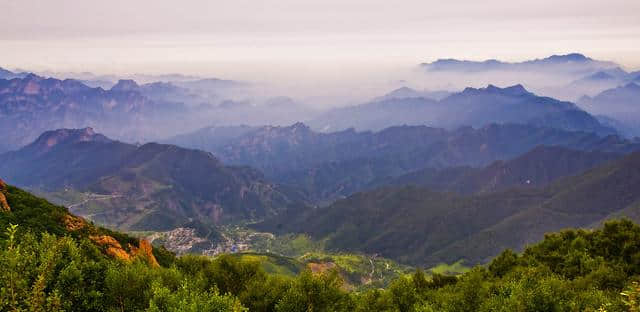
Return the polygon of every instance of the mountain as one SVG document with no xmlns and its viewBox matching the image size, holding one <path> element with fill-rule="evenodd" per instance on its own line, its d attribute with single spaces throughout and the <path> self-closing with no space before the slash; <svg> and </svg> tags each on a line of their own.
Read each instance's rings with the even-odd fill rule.
<svg viewBox="0 0 640 312">
<path fill-rule="evenodd" d="M 586 75 L 574 80 L 567 84 L 559 84 L 554 86 L 542 88 L 540 91 L 552 96 L 556 96 L 573 101 L 579 101 L 584 96 L 594 96 L 608 89 L 614 88 L 625 84 L 632 80 L 632 75 L 618 67 L 609 69 L 605 69 L 592 73 Z"/>
<path fill-rule="evenodd" d="M 144 95 L 154 101 L 161 102 L 165 102 L 182 103 L 188 106 L 193 107 L 207 103 L 209 99 L 199 94 L 188 89 L 177 86 L 171 82 L 154 82 L 152 83 L 143 84 L 139 87 L 139 91 Z"/>
<path fill-rule="evenodd" d="M 443 262 L 450 263 L 463 259 L 468 263 L 483 263 L 506 248 L 521 250 L 527 245 L 541 239 L 546 232 L 571 227 L 592 227 L 611 217 L 627 216 L 638 220 L 640 216 L 640 192 L 635 191 L 640 187 L 640 153 L 634 153 L 615 161 L 610 162 L 578 175 L 564 178 L 544 187 L 536 188 L 516 188 L 493 192 L 469 195 L 459 195 L 449 192 L 437 192 L 424 188 L 412 186 L 384 188 L 358 193 L 324 208 L 297 209 L 254 226 L 261 230 L 272 230 L 282 233 L 291 232 L 306 233 L 319 240 L 326 240 L 327 247 L 338 250 L 355 250 L 391 258 L 402 262 L 428 266 Z"/>
<path fill-rule="evenodd" d="M 628 129 L 627 135 L 636 136 L 640 135 L 640 85 L 632 82 L 625 85 L 604 91 L 593 97 L 584 97 L 577 103 L 586 110 L 594 114 L 607 116 L 620 122 Z"/>
<path fill-rule="evenodd" d="M 516 187 L 521 188 L 532 188 L 544 186 L 560 178 L 577 174 L 609 161 L 622 157 L 622 154 L 606 152 L 573 150 L 558 146 L 538 146 L 532 150 L 513 159 L 496 161 L 483 168 L 466 167 L 453 167 L 442 169 L 427 168 L 393 178 L 382 178 L 372 182 L 369 187 L 414 185 L 428 188 L 434 190 L 456 192 L 462 194 L 489 193 Z"/>
<path fill-rule="evenodd" d="M 595 60 L 578 53 L 572 53 L 564 55 L 553 55 L 546 58 L 513 63 L 505 62 L 497 60 L 474 61 L 451 59 L 440 59 L 431 63 L 424 63 L 420 65 L 426 71 L 472 72 L 495 71 L 555 71 L 565 73 L 585 73 L 599 71 L 597 70 L 619 67 L 616 63 Z"/>
<path fill-rule="evenodd" d="M 197 149 L 208 151 L 212 151 L 216 150 L 247 133 L 259 128 L 243 125 L 240 126 L 215 126 L 207 127 L 191 132 L 175 136 L 171 138 L 162 141 L 163 143 L 177 145 L 188 148 Z"/>
<path fill-rule="evenodd" d="M 0 67 L 0 79 L 6 79 L 21 78 L 27 75 L 29 73 L 20 72 L 22 73 L 16 73 Z"/>
<path fill-rule="evenodd" d="M 334 131 L 351 128 L 362 130 L 377 130 L 396 125 L 426 125 L 451 129 L 463 126 L 479 127 L 492 123 L 523 123 L 574 131 L 588 131 L 606 135 L 615 133 L 615 131 L 600 124 L 594 117 L 583 111 L 572 103 L 539 96 L 527 91 L 521 84 L 503 88 L 490 85 L 485 88 L 467 88 L 461 92 L 455 93 L 439 101 L 421 97 L 391 98 L 356 106 L 334 109 L 309 122 L 313 128 Z"/>
<path fill-rule="evenodd" d="M 181 107 L 165 103 L 154 103 L 137 91 L 132 81 L 121 81 L 109 90 L 89 87 L 76 80 L 61 80 L 29 74 L 25 77 L 8 80 L 0 79 L 0 133 L 4 134 L 0 151 L 13 150 L 29 143 L 44 131 L 60 128 L 78 128 L 91 126 L 119 139 L 134 141 L 150 136 L 157 135 L 163 132 L 164 127 L 154 127 L 151 123 L 166 113 L 179 111 Z"/>
<path fill-rule="evenodd" d="M 125 229 L 170 229 L 193 219 L 212 224 L 238 220 L 262 219 L 283 209 L 291 202 L 284 189 L 266 181 L 260 172 L 247 167 L 228 167 L 207 152 L 154 143 L 137 146 L 111 140 L 88 129 L 64 129 L 46 132 L 31 144 L 17 151 L 0 155 L 0 174 L 11 183 L 61 197 L 78 213 L 101 223 Z"/>
<path fill-rule="evenodd" d="M 227 88 L 234 88 L 246 86 L 246 83 L 230 80 L 221 79 L 215 78 L 208 78 L 204 79 L 198 79 L 180 80 L 174 81 L 174 84 L 181 87 L 190 89 L 203 90 L 213 90 Z"/>
<path fill-rule="evenodd" d="M 598 72 L 590 75 L 584 78 L 583 79 L 583 80 L 588 81 L 607 81 L 616 79 L 614 76 L 604 71 L 600 71 Z"/>
<path fill-rule="evenodd" d="M 440 100 L 452 94 L 448 91 L 420 91 L 407 87 L 401 87 L 390 92 L 382 96 L 378 97 L 373 100 L 374 102 L 388 100 L 393 99 L 416 98 L 426 98 L 436 100 Z"/>
<path fill-rule="evenodd" d="M 301 122 L 288 127 L 276 127 L 270 126 L 251 129 L 242 129 L 242 133 L 231 131 L 234 137 L 205 131 L 178 138 L 171 143 L 188 147 L 204 147 L 226 163 L 234 165 L 247 165 L 259 169 L 274 181 L 304 189 L 311 199 L 323 200 L 344 196 L 363 189 L 376 180 L 384 180 L 426 168 L 440 169 L 458 166 L 483 167 L 497 160 L 507 160 L 521 155 L 540 145 L 557 146 L 589 151 L 594 150 L 621 154 L 637 150 L 637 142 L 624 140 L 614 136 L 602 137 L 586 132 L 572 132 L 528 125 L 504 124 L 494 124 L 479 128 L 464 127 L 454 130 L 447 130 L 422 126 L 404 126 L 392 127 L 377 132 L 348 130 L 329 133 L 315 132 Z"/>
</svg>

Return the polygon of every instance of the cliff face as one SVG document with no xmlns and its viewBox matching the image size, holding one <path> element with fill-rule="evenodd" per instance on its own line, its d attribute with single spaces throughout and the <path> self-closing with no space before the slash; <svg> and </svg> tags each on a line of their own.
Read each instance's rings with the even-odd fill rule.
<svg viewBox="0 0 640 312">
<path fill-rule="evenodd" d="M 138 247 L 132 246 L 134 245 L 129 244 L 129 248 L 131 251 L 131 255 L 135 257 L 137 256 L 146 259 L 149 264 L 153 267 L 158 267 L 160 266 L 153 254 L 153 248 L 149 241 L 145 239 L 139 239 Z"/>
<path fill-rule="evenodd" d="M 128 251 L 122 247 L 121 243 L 117 241 L 114 237 L 107 235 L 90 235 L 89 239 L 99 246 L 103 248 L 106 254 L 114 258 L 125 261 L 130 261 L 138 257 L 145 259 L 152 267 L 159 267 L 159 264 L 153 254 L 153 247 L 146 239 L 140 239 L 137 246 L 130 244 L 127 245 Z M 83 218 L 68 214 L 63 217 L 63 221 L 66 229 L 71 232 L 81 230 L 88 226 L 87 222 Z"/>
<path fill-rule="evenodd" d="M 102 247 L 107 255 L 120 260 L 127 261 L 131 261 L 136 258 L 141 258 L 147 261 L 150 266 L 159 267 L 159 264 L 153 254 L 153 248 L 149 242 L 144 239 L 140 239 L 137 247 L 131 244 L 128 244 L 129 251 L 123 248 L 121 244 L 114 238 L 108 235 L 94 235 L 89 237 L 95 244 Z"/>
<path fill-rule="evenodd" d="M 6 197 L 4 193 L 6 188 L 6 184 L 1 178 L 0 180 L 0 211 L 4 212 L 8 212 L 12 210 L 11 209 L 7 201 Z"/>
</svg>

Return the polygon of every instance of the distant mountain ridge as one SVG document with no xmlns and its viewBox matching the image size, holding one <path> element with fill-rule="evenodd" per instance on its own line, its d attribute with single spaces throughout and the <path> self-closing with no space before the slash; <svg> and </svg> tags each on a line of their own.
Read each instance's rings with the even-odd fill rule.
<svg viewBox="0 0 640 312">
<path fill-rule="evenodd" d="M 573 131 L 585 131 L 598 133 L 603 135 L 614 134 L 615 130 L 602 125 L 597 119 L 582 110 L 573 103 L 562 101 L 547 97 L 538 96 L 528 91 L 521 84 L 503 88 L 489 85 L 485 88 L 467 88 L 460 92 L 454 93 L 438 101 L 427 98 L 410 96 L 404 98 L 392 97 L 356 106 L 340 108 L 325 113 L 309 122 L 312 128 L 327 131 L 336 131 L 352 128 L 359 130 L 378 130 L 397 125 L 425 125 L 452 129 L 463 126 L 481 127 L 491 123 L 514 123 L 529 124 Z"/>
<path fill-rule="evenodd" d="M 426 168 L 439 169 L 458 166 L 483 167 L 497 160 L 507 160 L 521 155 L 540 145 L 559 146 L 580 150 L 608 152 L 622 154 L 637 150 L 640 144 L 614 136 L 603 137 L 587 132 L 572 132 L 529 125 L 505 124 L 493 124 L 479 128 L 464 127 L 451 131 L 423 126 L 403 126 L 391 127 L 378 132 L 348 130 L 330 133 L 316 132 L 301 122 L 288 127 L 273 127 L 245 128 L 222 138 L 215 133 L 204 130 L 176 138 L 172 143 L 192 148 L 204 148 L 229 164 L 251 166 L 265 172 L 266 176 L 280 183 L 303 188 L 311 199 L 321 200 L 341 197 L 366 188 L 379 179 L 388 179 Z"/>
<path fill-rule="evenodd" d="M 576 72 L 585 72 L 596 71 L 600 69 L 614 68 L 619 66 L 613 62 L 601 61 L 595 60 L 579 53 L 572 53 L 563 55 L 553 55 L 545 58 L 512 63 L 495 60 L 475 61 L 451 59 L 440 59 L 430 63 L 423 63 L 419 66 L 428 71 L 447 71 L 468 72 L 491 71 L 553 71 Z"/>
<path fill-rule="evenodd" d="M 16 73 L 11 71 L 0 67 L 0 79 L 5 79 L 22 78 L 24 77 L 29 74 L 24 72 Z"/>
<path fill-rule="evenodd" d="M 401 87 L 390 92 L 382 96 L 378 97 L 373 100 L 374 102 L 387 100 L 392 99 L 415 98 L 426 98 L 436 100 L 440 100 L 450 95 L 453 92 L 445 91 L 420 91 L 407 87 Z"/>
<path fill-rule="evenodd" d="M 15 149 L 26 145 L 46 130 L 61 128 L 79 128 L 91 126 L 118 138 L 135 141 L 150 133 L 146 129 L 157 116 L 166 112 L 176 112 L 183 108 L 178 104 L 153 102 L 137 91 L 135 82 L 121 82 L 109 90 L 89 87 L 78 81 L 70 79 L 62 80 L 41 77 L 33 74 L 29 74 L 23 78 L 15 78 L 10 80 L 0 79 L 0 130 L 4 139 L 0 148 L 0 152 Z"/>
<path fill-rule="evenodd" d="M 622 124 L 622 132 L 629 136 L 640 136 L 640 84 L 631 82 L 621 86 L 606 90 L 592 97 L 584 96 L 578 102 L 584 109 L 597 115 L 603 115 L 616 120 Z"/>
<path fill-rule="evenodd" d="M 111 140 L 88 129 L 63 129 L 44 133 L 33 143 L 17 151 L 0 154 L 0 174 L 10 183 L 50 193 L 71 192 L 85 192 L 99 194 L 104 199 L 91 201 L 96 196 L 88 195 L 89 205 L 80 204 L 72 210 L 83 215 L 89 215 L 101 223 L 126 229 L 170 229 L 192 219 L 213 224 L 239 219 L 246 220 L 265 217 L 285 208 L 292 200 L 284 189 L 266 181 L 259 171 L 246 167 L 230 167 L 224 165 L 209 153 L 172 146 L 153 143 L 137 146 Z"/>
</svg>

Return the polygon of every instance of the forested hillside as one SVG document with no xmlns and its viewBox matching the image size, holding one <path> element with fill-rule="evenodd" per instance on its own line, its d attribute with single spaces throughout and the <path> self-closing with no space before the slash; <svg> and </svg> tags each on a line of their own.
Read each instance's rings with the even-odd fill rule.
<svg viewBox="0 0 640 312">
<path fill-rule="evenodd" d="M 424 187 L 412 186 L 385 187 L 355 194 L 326 207 L 295 209 L 267 221 L 254 225 L 257 229 L 282 233 L 306 233 L 319 240 L 326 240 L 330 249 L 357 251 L 375 253 L 402 262 L 418 265 L 435 265 L 441 262 L 451 263 L 462 259 L 474 264 L 486 262 L 505 248 L 520 249 L 541 239 L 544 233 L 570 227 L 588 227 L 612 217 L 625 216 L 639 220 L 640 195 L 633 191 L 640 187 L 640 153 L 634 153 L 615 161 L 607 163 L 577 175 L 560 179 L 549 185 L 541 187 L 516 187 L 491 192 L 463 195 L 452 192 L 435 191 Z M 474 181 L 466 178 L 465 183 Z"/>
<path fill-rule="evenodd" d="M 353 292 L 345 289 L 342 277 L 335 271 L 304 271 L 294 278 L 265 273 L 258 263 L 226 255 L 211 259 L 200 256 L 185 256 L 177 258 L 159 248 L 153 248 L 155 257 L 135 251 L 135 240 L 127 236 L 95 227 L 57 207 L 3 182 L 0 191 L 9 208 L 0 212 L 0 223 L 4 228 L 0 240 L 0 310 L 7 311 L 323 311 L 638 311 L 640 290 L 636 281 L 640 272 L 640 227 L 627 220 L 609 222 L 596 231 L 572 230 L 546 235 L 543 241 L 529 247 L 520 255 L 507 250 L 486 265 L 473 268 L 470 272 L 457 276 L 448 276 L 420 270 L 396 280 L 387 288 Z M 103 246 L 104 237 L 112 238 L 114 244 L 128 242 L 128 251 L 118 254 Z M 104 235 L 100 240 L 94 235 Z"/>
<path fill-rule="evenodd" d="M 75 207 L 75 212 L 86 216 L 91 215 L 92 219 L 102 224 L 125 229 L 171 229 L 195 218 L 205 223 L 214 224 L 224 221 L 252 219 L 274 214 L 296 198 L 294 193 L 267 181 L 259 171 L 248 167 L 227 166 L 207 152 L 154 143 L 138 146 L 115 141 L 95 132 L 90 128 L 80 129 L 60 129 L 43 133 L 36 141 L 17 151 L 0 154 L 0 174 L 10 183 L 61 196 L 69 206 Z"/>
</svg>

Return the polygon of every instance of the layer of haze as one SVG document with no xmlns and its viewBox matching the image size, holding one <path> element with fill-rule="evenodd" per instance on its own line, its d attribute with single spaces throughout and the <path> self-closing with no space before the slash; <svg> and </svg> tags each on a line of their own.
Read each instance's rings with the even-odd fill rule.
<svg viewBox="0 0 640 312">
<path fill-rule="evenodd" d="M 616 61 L 631 70 L 640 67 L 640 1 L 630 0 L 553 0 L 526 1 L 488 0 L 443 1 L 429 0 L 397 1 L 363 0 L 313 0 L 213 1 L 209 0 L 173 1 L 141 0 L 88 1 L 0 0 L 0 66 L 45 71 L 86 71 L 118 74 L 175 72 L 266 83 L 277 86 L 275 93 L 313 97 L 336 96 L 356 98 L 380 93 L 378 87 L 402 84 L 408 72 L 420 63 L 448 57 L 478 60 L 493 58 L 516 61 L 578 51 L 594 58 Z"/>
</svg>

